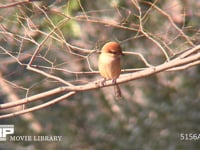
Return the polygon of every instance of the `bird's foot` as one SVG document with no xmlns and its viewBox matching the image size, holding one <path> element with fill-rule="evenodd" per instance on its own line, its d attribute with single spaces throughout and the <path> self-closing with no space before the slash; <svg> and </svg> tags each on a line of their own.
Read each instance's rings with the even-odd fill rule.
<svg viewBox="0 0 200 150">
<path fill-rule="evenodd" d="M 102 81 L 100 81 L 100 85 L 103 86 L 105 86 L 106 79 L 104 77 Z"/>
<path fill-rule="evenodd" d="M 112 79 L 112 83 L 115 84 L 116 84 L 116 82 L 117 78 L 113 78 L 115 79 Z"/>
</svg>

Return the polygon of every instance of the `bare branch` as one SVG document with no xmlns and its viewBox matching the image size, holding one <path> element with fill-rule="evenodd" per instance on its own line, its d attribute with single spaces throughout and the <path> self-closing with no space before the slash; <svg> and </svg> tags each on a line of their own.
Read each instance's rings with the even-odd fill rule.
<svg viewBox="0 0 200 150">
<path fill-rule="evenodd" d="M 194 47 L 195 45 L 193 43 L 185 33 L 176 25 L 171 17 L 171 16 L 161 9 L 154 4 L 146 1 L 142 3 L 148 4 L 152 7 L 154 8 L 163 15 L 168 18 L 168 19 L 173 27 L 183 36 L 190 45 Z"/>
<path fill-rule="evenodd" d="M 68 93 L 63 95 L 57 98 L 45 103 L 38 106 L 33 107 L 31 108 L 27 108 L 23 110 L 8 114 L 4 115 L 1 115 L 0 118 L 1 119 L 12 117 L 19 115 L 20 115 L 31 112 L 44 108 L 59 102 L 66 99 L 67 98 L 75 94 L 77 92 L 70 92 Z"/>
<path fill-rule="evenodd" d="M 67 91 L 66 87 L 61 87 L 51 90 L 47 90 L 49 91 L 45 92 L 38 94 L 28 97 L 26 97 L 26 98 L 14 101 L 5 103 L 4 104 L 0 104 L 0 109 L 5 109 L 9 108 L 14 107 L 25 104 L 36 101 L 41 100 L 43 98 L 51 96 Z"/>
<path fill-rule="evenodd" d="M 26 1 L 16 2 L 12 3 L 3 5 L 0 5 L 0 8 L 3 8 L 14 7 L 18 5 L 22 5 L 28 3 L 29 3 L 30 0 L 24 0 Z"/>
</svg>

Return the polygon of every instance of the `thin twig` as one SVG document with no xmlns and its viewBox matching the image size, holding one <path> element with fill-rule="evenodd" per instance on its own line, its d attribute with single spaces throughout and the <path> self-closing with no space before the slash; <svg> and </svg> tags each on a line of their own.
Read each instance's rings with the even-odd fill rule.
<svg viewBox="0 0 200 150">
<path fill-rule="evenodd" d="M 183 36 L 190 45 L 194 47 L 195 45 L 193 43 L 183 31 L 184 30 L 182 30 L 176 25 L 171 17 L 171 16 L 161 9 L 154 4 L 150 2 L 144 1 L 143 3 L 147 4 L 154 8 L 163 15 L 168 18 L 169 21 L 174 28 Z"/>
</svg>

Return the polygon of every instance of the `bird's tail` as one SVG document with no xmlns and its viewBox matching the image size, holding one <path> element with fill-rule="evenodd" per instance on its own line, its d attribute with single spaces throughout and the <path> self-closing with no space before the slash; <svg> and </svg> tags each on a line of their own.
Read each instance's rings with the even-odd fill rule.
<svg viewBox="0 0 200 150">
<path fill-rule="evenodd" d="M 119 85 L 116 83 L 114 87 L 115 96 L 118 98 L 121 98 L 122 96 L 122 95 Z"/>
</svg>

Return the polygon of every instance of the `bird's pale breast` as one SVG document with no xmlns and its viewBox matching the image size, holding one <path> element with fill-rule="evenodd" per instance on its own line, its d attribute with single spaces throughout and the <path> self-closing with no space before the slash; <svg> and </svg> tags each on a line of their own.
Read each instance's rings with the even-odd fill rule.
<svg viewBox="0 0 200 150">
<path fill-rule="evenodd" d="M 120 58 L 119 57 L 115 57 L 110 55 L 104 54 L 102 53 L 99 57 L 99 66 L 98 64 L 100 73 L 104 78 L 109 79 L 114 79 L 118 78 L 121 72 Z"/>
</svg>

